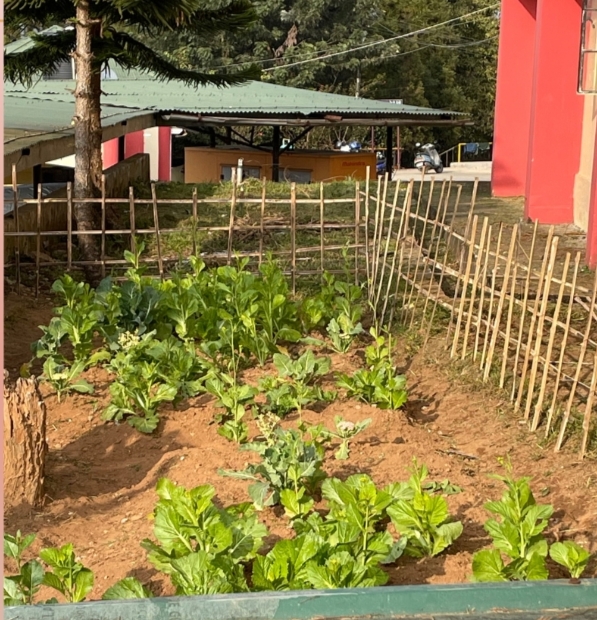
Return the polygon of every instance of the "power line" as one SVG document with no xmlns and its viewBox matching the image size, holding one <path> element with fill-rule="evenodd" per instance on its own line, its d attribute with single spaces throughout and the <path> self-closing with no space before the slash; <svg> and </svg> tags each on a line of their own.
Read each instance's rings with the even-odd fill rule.
<svg viewBox="0 0 597 620">
<path fill-rule="evenodd" d="M 297 66 L 338 56 L 383 44 L 393 41 L 410 37 L 454 23 L 471 16 L 499 7 L 499 3 L 495 4 L 449 20 L 408 33 L 359 46 L 346 50 L 331 53 L 314 58 L 306 59 L 274 67 L 263 69 L 264 73 L 290 67 Z"/>
</svg>

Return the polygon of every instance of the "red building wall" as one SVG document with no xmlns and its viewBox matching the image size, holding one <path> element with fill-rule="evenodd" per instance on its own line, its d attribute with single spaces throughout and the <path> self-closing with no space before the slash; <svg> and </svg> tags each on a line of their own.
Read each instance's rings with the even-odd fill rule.
<svg viewBox="0 0 597 620">
<path fill-rule="evenodd" d="M 503 197 L 522 196 L 526 193 L 527 171 L 532 100 L 532 89 L 534 65 L 535 33 L 535 24 L 537 0 L 502 0 L 501 11 L 494 134 L 493 147 L 492 188 L 494 195 Z"/>
<path fill-rule="evenodd" d="M 577 91 L 580 42 L 581 7 L 580 0 L 539 0 L 537 5 L 532 102 L 528 162 L 525 197 L 525 215 L 532 220 L 548 224 L 572 223 L 574 219 L 574 184 L 580 165 L 584 101 Z"/>
</svg>

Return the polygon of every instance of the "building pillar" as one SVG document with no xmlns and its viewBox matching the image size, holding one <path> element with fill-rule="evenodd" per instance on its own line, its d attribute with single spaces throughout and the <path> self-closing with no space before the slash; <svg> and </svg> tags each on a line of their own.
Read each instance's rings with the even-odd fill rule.
<svg viewBox="0 0 597 620">
<path fill-rule="evenodd" d="M 597 269 L 597 157 L 594 156 L 592 170 L 591 189 L 588 212 L 587 244 L 586 247 L 586 262 L 591 269 Z M 594 148 L 597 153 L 597 134 L 594 143 Z"/>
<path fill-rule="evenodd" d="M 144 153 L 144 131 L 138 131 L 125 135 L 125 158 L 128 158 L 137 154 Z"/>
<path fill-rule="evenodd" d="M 159 127 L 158 146 L 158 155 L 159 159 L 158 168 L 158 181 L 171 181 L 172 157 L 172 140 L 171 127 L 167 126 Z"/>
<path fill-rule="evenodd" d="M 393 158 L 393 126 L 386 126 L 386 171 L 390 179 L 392 178 L 393 166 L 394 165 Z"/>
<path fill-rule="evenodd" d="M 535 25 L 537 0 L 502 0 L 497 71 L 497 83 L 494 126 L 492 177 L 492 189 L 493 195 L 502 197 L 523 196 L 526 188 L 531 114 L 532 85 L 534 62 Z"/>
<path fill-rule="evenodd" d="M 575 178 L 580 166 L 584 100 L 577 92 L 580 42 L 581 7 L 580 0 L 539 0 L 537 8 L 535 46 L 535 63 L 533 79 L 532 105 L 525 202 L 525 216 L 532 220 L 547 224 L 573 223 L 574 219 L 574 192 Z"/>
<path fill-rule="evenodd" d="M 125 136 L 123 135 L 118 138 L 118 160 L 119 162 L 124 160 L 126 156 L 125 155 Z"/>
<path fill-rule="evenodd" d="M 103 143 L 103 168 L 104 170 L 118 163 L 119 159 L 119 142 L 118 138 L 116 138 Z"/>
<path fill-rule="evenodd" d="M 274 126 L 273 129 L 272 157 L 272 181 L 277 182 L 279 181 L 280 155 L 280 147 L 281 137 L 280 126 Z"/>
</svg>

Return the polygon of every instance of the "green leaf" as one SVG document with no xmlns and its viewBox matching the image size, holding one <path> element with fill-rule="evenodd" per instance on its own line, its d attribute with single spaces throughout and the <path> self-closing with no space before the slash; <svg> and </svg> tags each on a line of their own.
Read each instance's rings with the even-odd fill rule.
<svg viewBox="0 0 597 620">
<path fill-rule="evenodd" d="M 550 576 L 546 566 L 545 557 L 535 553 L 530 558 L 527 563 L 526 570 L 526 580 L 546 580 Z"/>
<path fill-rule="evenodd" d="M 44 576 L 45 572 L 41 564 L 35 560 L 30 560 L 22 566 L 21 571 L 20 582 L 22 587 L 32 594 L 36 592 L 42 584 L 44 580 Z"/>
<path fill-rule="evenodd" d="M 127 423 L 131 426 L 139 431 L 144 433 L 149 434 L 153 433 L 157 428 L 159 424 L 159 417 L 155 415 L 153 416 L 148 416 L 144 417 L 138 416 L 132 416 L 127 419 Z"/>
<path fill-rule="evenodd" d="M 84 601 L 87 595 L 92 591 L 94 583 L 94 576 L 91 570 L 84 568 L 77 573 L 75 580 L 72 601 L 74 603 Z"/>
<path fill-rule="evenodd" d="M 587 567 L 591 554 L 578 544 L 572 541 L 565 541 L 552 544 L 549 553 L 552 560 L 568 569 L 572 578 L 579 578 Z"/>
<path fill-rule="evenodd" d="M 43 584 L 59 592 L 64 596 L 66 595 L 65 587 L 63 582 L 58 576 L 51 572 L 46 572 L 43 579 Z"/>
<path fill-rule="evenodd" d="M 504 571 L 504 564 L 498 550 L 483 550 L 474 554 L 472 567 L 474 580 L 478 582 L 508 581 Z"/>
<path fill-rule="evenodd" d="M 102 597 L 102 600 L 119 600 L 130 599 L 149 598 L 153 596 L 150 591 L 142 585 L 140 581 L 133 577 L 126 577 L 115 584 L 106 591 Z"/>
<path fill-rule="evenodd" d="M 88 394 L 94 394 L 94 386 L 85 380 L 84 379 L 80 379 L 70 384 L 69 388 L 79 393 Z"/>
</svg>

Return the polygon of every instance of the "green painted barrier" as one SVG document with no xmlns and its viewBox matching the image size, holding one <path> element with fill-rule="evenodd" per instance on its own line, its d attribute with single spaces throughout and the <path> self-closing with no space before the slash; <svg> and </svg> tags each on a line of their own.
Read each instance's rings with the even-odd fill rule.
<svg viewBox="0 0 597 620">
<path fill-rule="evenodd" d="M 115 601 L 99 601 L 68 605 L 50 605 L 7 607 L 4 611 L 4 620 L 358 620 L 456 620 L 460 618 L 470 620 L 582 620 L 597 619 L 597 579 L 587 579 L 576 585 L 564 580 L 478 584 L 403 586 L 322 591 L 296 591 L 189 597 L 166 597 L 150 599 Z"/>
</svg>

